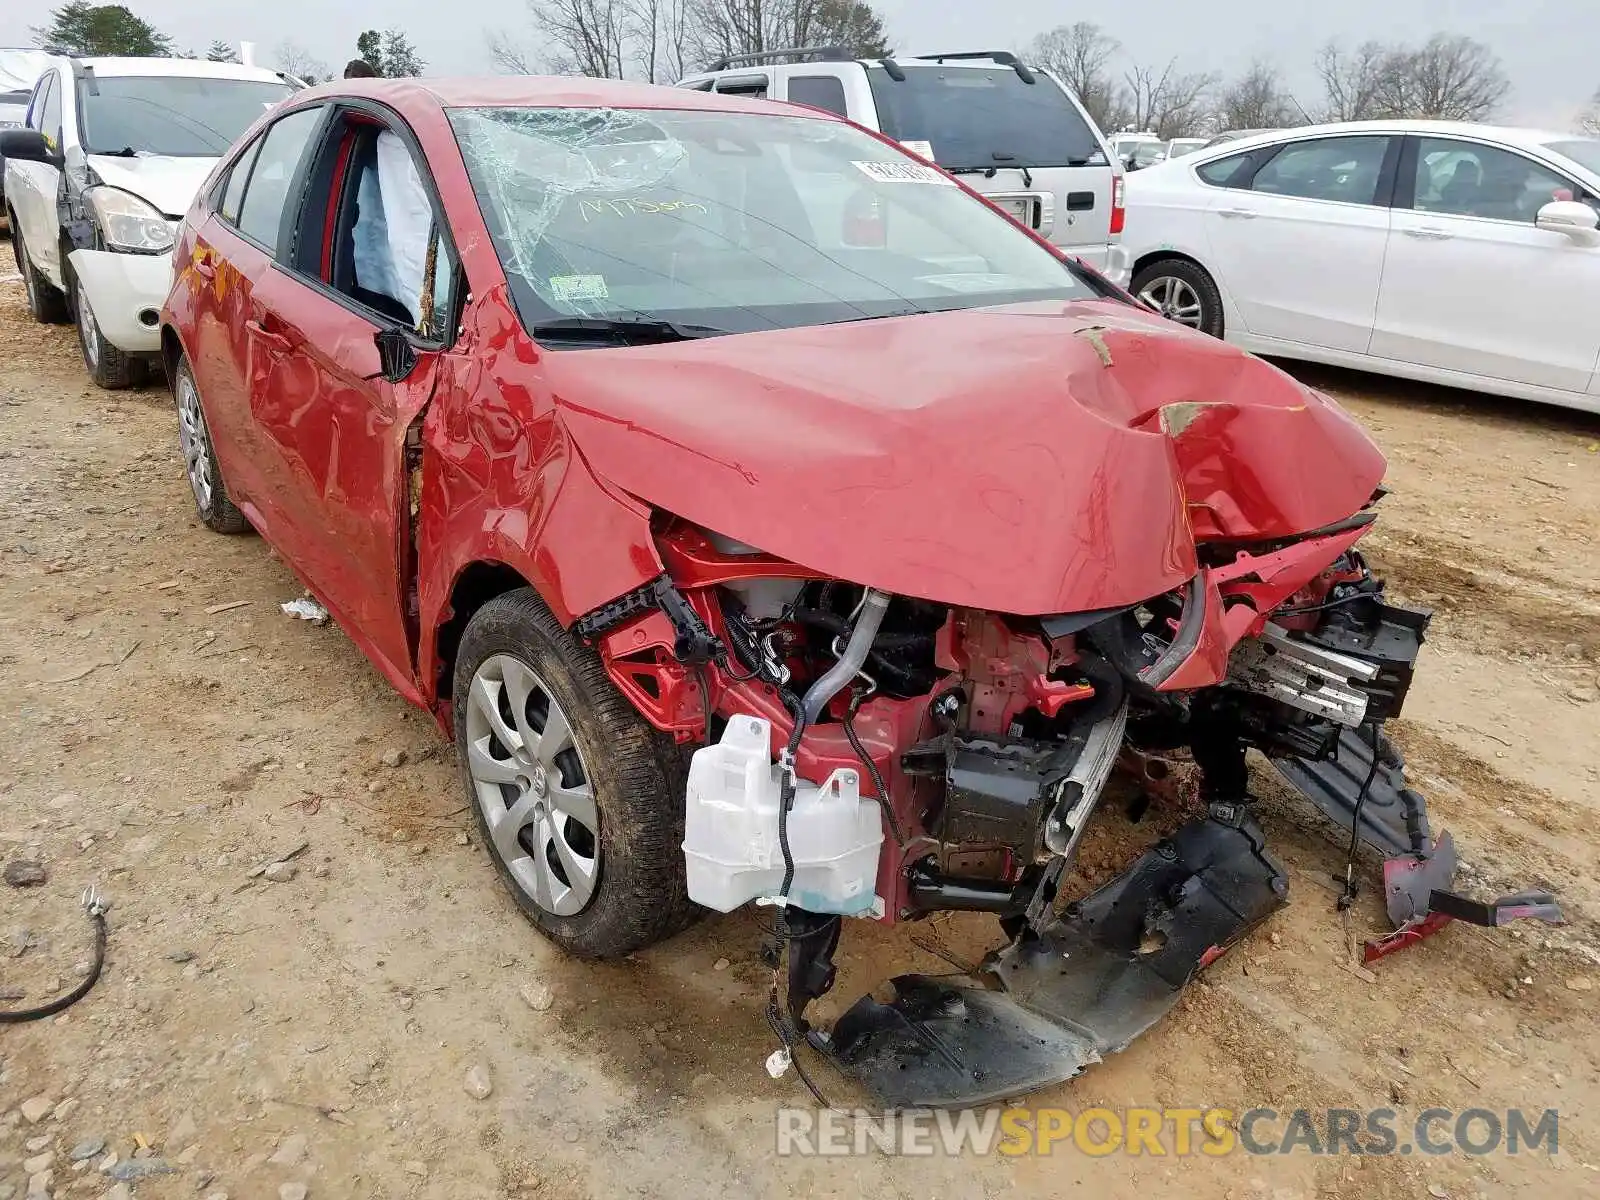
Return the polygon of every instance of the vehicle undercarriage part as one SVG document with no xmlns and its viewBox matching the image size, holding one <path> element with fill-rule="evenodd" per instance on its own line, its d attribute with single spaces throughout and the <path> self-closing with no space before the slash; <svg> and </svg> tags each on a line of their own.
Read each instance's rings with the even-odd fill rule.
<svg viewBox="0 0 1600 1200">
<path fill-rule="evenodd" d="M 1234 825 L 1210 816 L 1190 823 L 1140 857 L 1121 875 L 989 957 L 978 980 L 951 986 L 946 980 L 907 975 L 894 981 L 898 996 L 888 1005 L 866 995 L 841 1017 L 831 1034 L 834 1061 L 885 1106 L 954 1107 L 983 1104 L 1064 1081 L 1105 1054 L 1120 1050 L 1167 1012 L 1194 974 L 1286 901 L 1288 877 L 1262 847 L 1262 835 L 1248 815 L 1228 813 Z"/>
</svg>

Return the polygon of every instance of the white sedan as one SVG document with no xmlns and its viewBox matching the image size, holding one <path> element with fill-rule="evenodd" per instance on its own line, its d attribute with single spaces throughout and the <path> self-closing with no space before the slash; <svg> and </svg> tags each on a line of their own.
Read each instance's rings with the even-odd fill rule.
<svg viewBox="0 0 1600 1200">
<path fill-rule="evenodd" d="M 1176 320 L 1259 353 L 1315 361 L 1596 411 L 1600 403 L 1600 138 L 1455 123 L 1396 121 L 1319 126 L 1265 133 L 1212 147 L 1129 176 L 1124 244 L 1135 262 L 1132 290 L 1141 300 Z"/>
</svg>

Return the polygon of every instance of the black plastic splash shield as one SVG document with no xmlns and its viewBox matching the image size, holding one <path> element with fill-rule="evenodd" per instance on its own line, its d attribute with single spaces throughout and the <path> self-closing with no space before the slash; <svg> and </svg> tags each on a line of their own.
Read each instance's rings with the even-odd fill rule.
<svg viewBox="0 0 1600 1200">
<path fill-rule="evenodd" d="M 1433 851 L 1424 798 L 1406 784 L 1402 757 L 1387 736 L 1379 737 L 1378 771 L 1372 772 L 1373 752 L 1364 730 L 1341 729 L 1335 756 L 1326 762 L 1295 758 L 1273 760 L 1278 771 L 1336 825 L 1349 831 L 1363 785 L 1370 775 L 1372 783 L 1361 809 L 1360 838 L 1387 856 L 1411 854 L 1426 857 Z"/>
<path fill-rule="evenodd" d="M 1024 936 L 997 954 L 990 968 L 1008 992 L 1026 1007 L 1086 1036 L 1101 1054 L 1120 1050 L 1164 1016 L 1196 972 L 1285 902 L 1288 876 L 1265 850 L 1260 829 L 1247 816 L 1238 827 L 1209 819 L 1193 821 L 1142 855 L 1128 870 L 1075 905 L 1036 934 Z"/>
<path fill-rule="evenodd" d="M 1189 979 L 1226 947 L 1284 903 L 1288 881 L 1280 866 L 1264 851 L 1260 831 L 1247 816 L 1236 826 L 1209 819 L 1192 822 L 1144 854 L 1127 870 L 1036 932 L 1030 931 L 992 957 L 985 974 L 1006 991 L 989 991 L 977 981 L 904 976 L 895 979 L 896 998 L 887 1005 L 865 996 L 840 1019 L 832 1033 L 836 1064 L 887 1107 L 960 1107 L 984 1104 L 1061 1083 L 1150 1027 L 1168 1011 Z"/>
<path fill-rule="evenodd" d="M 976 1106 L 1035 1091 L 1067 1080 L 1100 1058 L 1092 1043 L 1067 1027 L 1032 1013 L 1004 994 L 986 989 L 969 979 L 907 975 L 894 978 L 895 1000 L 885 1005 L 866 995 L 840 1017 L 831 1034 L 838 1068 L 861 1083 L 884 1108 Z"/>
</svg>

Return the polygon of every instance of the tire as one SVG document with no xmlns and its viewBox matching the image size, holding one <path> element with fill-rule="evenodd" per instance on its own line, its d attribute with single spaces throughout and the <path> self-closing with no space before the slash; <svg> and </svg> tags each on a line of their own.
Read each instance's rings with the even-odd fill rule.
<svg viewBox="0 0 1600 1200">
<path fill-rule="evenodd" d="M 180 447 L 198 514 L 208 528 L 222 534 L 242 534 L 252 530 L 248 520 L 231 500 L 215 453 L 196 382 L 187 359 L 183 356 L 179 361 L 173 382 L 173 391 L 178 410 Z"/>
<path fill-rule="evenodd" d="M 74 274 L 69 270 L 67 275 L 72 309 L 84 365 L 94 383 L 102 389 L 115 390 L 144 385 L 148 379 L 147 362 L 141 357 L 123 352 L 106 339 L 93 314 L 93 309 Z"/>
<path fill-rule="evenodd" d="M 1224 336 L 1224 312 L 1220 292 L 1212 276 L 1196 263 L 1184 259 L 1168 258 L 1149 264 L 1136 273 L 1130 289 L 1134 296 L 1147 306 L 1172 320 L 1219 339 Z"/>
<path fill-rule="evenodd" d="M 71 320 L 67 297 L 48 280 L 33 264 L 20 229 L 13 228 L 13 248 L 19 272 L 23 275 L 29 312 L 40 324 L 64 324 Z"/>
<path fill-rule="evenodd" d="M 531 587 L 495 597 L 472 616 L 462 637 L 454 670 L 454 724 L 459 769 L 482 841 L 522 912 L 541 932 L 576 957 L 612 960 L 656 943 L 687 927 L 701 910 L 687 898 L 683 852 L 686 777 L 677 747 L 650 727 L 613 686 L 598 656 L 563 629 Z"/>
</svg>

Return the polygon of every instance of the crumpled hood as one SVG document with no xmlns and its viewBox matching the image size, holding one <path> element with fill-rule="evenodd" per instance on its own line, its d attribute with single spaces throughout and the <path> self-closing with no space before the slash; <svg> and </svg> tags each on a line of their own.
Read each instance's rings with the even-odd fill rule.
<svg viewBox="0 0 1600 1200">
<path fill-rule="evenodd" d="M 1385 461 L 1359 427 L 1337 407 L 1261 360 L 1125 305 L 1098 301 L 1023 305 L 721 337 L 661 346 L 552 352 L 541 357 L 564 422 L 596 474 L 652 505 L 812 569 L 900 594 L 1020 615 L 1071 612 L 1137 603 L 1179 585 L 1196 572 L 1195 538 L 1264 539 L 1311 530 L 1359 511 L 1382 479 Z"/>
<path fill-rule="evenodd" d="M 218 160 L 212 157 L 188 157 L 152 156 L 127 157 L 95 154 L 87 156 L 86 161 L 103 183 L 132 193 L 144 199 L 168 217 L 179 218 L 187 211 L 200 187 Z"/>
</svg>

